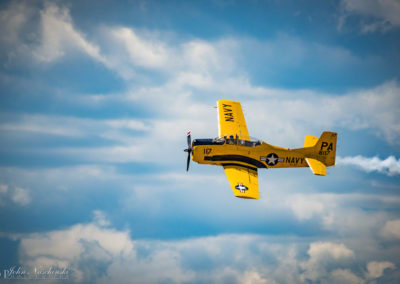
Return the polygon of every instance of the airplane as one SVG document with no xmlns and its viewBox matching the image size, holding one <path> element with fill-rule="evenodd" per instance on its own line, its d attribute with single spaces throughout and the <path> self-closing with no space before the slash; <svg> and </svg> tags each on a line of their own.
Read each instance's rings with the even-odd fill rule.
<svg viewBox="0 0 400 284">
<path fill-rule="evenodd" d="M 222 166 L 225 172 L 235 196 L 240 198 L 255 199 L 259 199 L 258 174 L 258 168 L 270 169 L 275 168 L 288 168 L 309 167 L 315 175 L 326 176 L 326 167 L 335 166 L 337 133 L 327 131 L 323 132 L 319 139 L 313 136 L 305 136 L 304 148 L 292 149 L 274 146 L 258 139 L 250 137 L 248 131 L 240 102 L 228 100 L 217 100 L 218 124 L 218 137 L 213 139 L 195 139 L 191 142 L 191 135 L 190 130 L 187 134 L 187 140 L 188 148 L 183 151 L 188 152 L 187 165 L 187 172 L 189 169 L 190 159 L 200 164 L 208 164 Z"/>
</svg>

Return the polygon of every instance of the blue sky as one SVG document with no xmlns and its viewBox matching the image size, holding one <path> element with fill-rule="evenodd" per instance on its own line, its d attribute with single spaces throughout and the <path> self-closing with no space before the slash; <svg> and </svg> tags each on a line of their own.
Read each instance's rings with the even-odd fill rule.
<svg viewBox="0 0 400 284">
<path fill-rule="evenodd" d="M 400 19 L 400 4 L 397 0 L 374 1 L 120 1 L 3 1 L 0 5 L 0 216 L 0 273 L 15 265 L 31 270 L 37 267 L 67 267 L 70 271 L 68 283 L 390 283 L 400 282 L 400 83 Z M 327 177 L 314 177 L 308 168 L 259 171 L 260 201 L 235 199 L 222 168 L 193 164 L 186 174 L 186 132 L 190 129 L 194 138 L 217 137 L 217 115 L 214 107 L 218 99 L 233 99 L 242 103 L 250 135 L 283 147 L 301 147 L 305 135 L 319 136 L 323 130 L 338 131 L 337 166 L 328 169 Z"/>
</svg>

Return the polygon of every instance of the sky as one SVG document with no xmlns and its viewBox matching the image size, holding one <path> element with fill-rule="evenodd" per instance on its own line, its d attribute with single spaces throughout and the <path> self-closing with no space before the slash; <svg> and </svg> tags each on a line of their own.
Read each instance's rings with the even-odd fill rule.
<svg viewBox="0 0 400 284">
<path fill-rule="evenodd" d="M 68 280 L 45 280 L 52 283 L 400 283 L 400 16 L 399 0 L 279 1 L 270 0 L 142 1 L 36 1 L 1 1 L 0 9 L 0 278 L 14 267 L 32 274 L 35 269 L 68 269 Z M 193 138 L 212 138 L 217 136 L 216 101 L 222 99 L 241 101 L 250 135 L 274 145 L 291 148 L 302 147 L 305 135 L 319 136 L 324 131 L 338 132 L 336 167 L 329 167 L 327 177 L 314 176 L 308 168 L 259 170 L 260 200 L 235 199 L 222 168 L 191 163 L 190 171 L 186 173 L 186 133 L 190 130 Z"/>
</svg>

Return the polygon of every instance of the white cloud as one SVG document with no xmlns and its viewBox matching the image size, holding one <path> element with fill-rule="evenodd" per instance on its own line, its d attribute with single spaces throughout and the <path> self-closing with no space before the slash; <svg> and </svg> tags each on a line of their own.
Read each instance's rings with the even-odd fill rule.
<svg viewBox="0 0 400 284">
<path fill-rule="evenodd" d="M 57 6 L 53 3 L 47 2 L 44 9 L 40 12 L 41 22 L 41 34 L 40 45 L 34 50 L 34 54 L 39 61 L 50 62 L 58 59 L 64 56 L 66 52 L 70 50 L 74 51 L 74 50 L 82 52 L 99 61 L 105 63 L 105 59 L 101 56 L 99 47 L 87 40 L 84 35 L 75 28 L 71 17 L 67 8 Z"/>
<path fill-rule="evenodd" d="M 4 206 L 5 205 L 7 200 L 9 200 L 20 206 L 24 206 L 28 205 L 31 201 L 30 191 L 28 189 L 16 186 L 10 186 L 6 184 L 0 184 L 0 206 Z"/>
<path fill-rule="evenodd" d="M 386 222 L 384 226 L 381 230 L 381 235 L 386 238 L 391 239 L 400 239 L 400 219 L 395 219 L 397 220 L 391 220 Z"/>
<path fill-rule="evenodd" d="M 361 277 L 359 277 L 352 272 L 348 269 L 338 269 L 331 272 L 331 274 L 332 280 L 328 282 L 330 283 L 345 284 L 361 284 L 365 282 Z"/>
<path fill-rule="evenodd" d="M 249 84 L 236 83 L 231 85 L 225 81 L 217 86 L 213 80 L 196 81 L 203 89 L 221 93 L 230 93 L 230 98 L 241 101 L 247 124 L 251 136 L 258 137 L 272 144 L 293 148 L 303 146 L 304 135 L 312 135 L 319 136 L 322 130 L 335 130 L 342 128 L 353 130 L 366 130 L 381 139 L 385 139 L 388 143 L 396 145 L 400 142 L 400 125 L 398 120 L 400 107 L 400 89 L 396 82 L 388 82 L 375 88 L 363 90 L 352 91 L 340 96 L 334 96 L 327 94 L 304 90 L 290 92 L 282 89 L 257 88 Z M 203 133 L 212 137 L 216 136 L 216 132 L 206 130 L 217 127 L 216 110 L 211 108 L 215 104 L 205 94 L 203 99 L 194 99 L 191 89 L 186 87 L 186 83 L 173 80 L 160 87 L 143 88 L 130 92 L 126 97 L 110 98 L 122 101 L 126 100 L 141 104 L 150 110 L 168 119 L 167 121 L 155 121 L 151 131 L 165 129 L 167 123 L 181 125 L 183 134 L 190 127 L 194 136 Z M 175 97 L 175 103 L 171 105 L 170 96 Z M 251 95 L 245 97 L 241 96 L 244 91 Z M 269 123 L 266 129 L 264 122 Z M 285 115 L 281 116 L 284 109 Z M 174 130 L 179 128 L 167 128 Z"/>
<path fill-rule="evenodd" d="M 30 203 L 31 201 L 30 193 L 27 189 L 19 187 L 15 187 L 12 192 L 11 195 L 11 199 L 16 203 L 20 205 L 24 206 Z"/>
<path fill-rule="evenodd" d="M 238 42 L 227 39 L 221 39 L 213 42 L 209 42 L 196 39 L 181 43 L 172 42 L 165 36 L 160 33 L 126 27 L 104 27 L 101 31 L 102 50 L 107 60 L 107 66 L 116 72 L 122 77 L 127 80 L 140 80 L 146 83 L 151 82 L 152 78 L 143 77 L 141 68 L 156 72 L 160 75 L 166 77 L 168 80 L 167 86 L 202 88 L 208 88 L 218 86 L 221 84 L 220 80 L 225 80 L 234 70 L 234 60 L 231 58 Z"/>
<path fill-rule="evenodd" d="M 125 27 L 119 27 L 108 30 L 113 38 L 114 44 L 120 42 L 124 46 L 126 50 L 128 55 L 128 59 L 134 64 L 139 66 L 151 68 L 165 68 L 170 59 L 171 53 L 168 49 L 164 43 L 157 40 L 147 40 L 140 36 L 133 30 L 129 28 Z M 116 63 L 120 64 L 123 62 L 118 62 Z M 111 55 L 115 57 L 115 54 Z"/>
<path fill-rule="evenodd" d="M 310 257 L 310 262 L 312 262 L 316 263 L 328 257 L 332 257 L 333 259 L 338 260 L 345 258 L 349 258 L 354 257 L 354 252 L 348 248 L 343 244 L 339 244 L 328 242 L 314 242 L 316 243 L 311 243 L 309 248 L 308 253 Z"/>
<path fill-rule="evenodd" d="M 13 132 L 17 132 L 16 136 L 23 134 L 30 137 L 34 135 L 42 135 L 44 134 L 62 136 L 74 138 L 80 138 L 98 136 L 96 137 L 112 141 L 119 144 L 131 144 L 134 131 L 148 131 L 149 129 L 146 121 L 126 118 L 118 119 L 99 119 L 81 118 L 70 116 L 44 115 L 38 115 L 25 114 L 27 115 L 11 116 L 4 118 L 0 125 L 0 129 L 10 137 L 14 136 Z"/>
<path fill-rule="evenodd" d="M 317 198 L 312 198 L 311 196 L 301 195 L 296 195 L 288 200 L 288 204 L 298 219 L 303 221 L 311 218 L 315 215 L 321 215 L 325 208 L 324 207 L 324 203 L 320 202 Z"/>
<path fill-rule="evenodd" d="M 6 9 L 0 11 L 0 27 L 1 31 L 0 38 L 0 42 L 7 44 L 13 45 L 17 43 L 20 39 L 20 32 L 26 23 L 28 19 L 32 14 L 32 10 L 26 5 L 20 2 L 14 1 L 10 2 Z"/>
<path fill-rule="evenodd" d="M 100 210 L 94 210 L 93 213 L 93 217 L 94 223 L 95 223 L 102 227 L 108 226 L 110 225 L 110 221 L 107 218 L 104 212 Z"/>
<path fill-rule="evenodd" d="M 400 158 L 398 161 L 394 156 L 390 156 L 383 160 L 376 157 L 371 158 L 365 157 L 359 155 L 354 157 L 337 157 L 336 161 L 338 165 L 354 165 L 359 167 L 363 170 L 367 172 L 371 172 L 375 171 L 386 174 L 390 176 L 400 175 Z"/>
<path fill-rule="evenodd" d="M 396 267 L 393 263 L 386 261 L 380 262 L 374 261 L 367 263 L 367 278 L 374 279 L 379 278 L 384 274 L 384 270 L 387 269 L 395 269 Z"/>
<path fill-rule="evenodd" d="M 290 240 L 291 245 L 281 241 L 286 236 L 280 236 L 279 240 L 269 236 L 241 234 L 183 239 L 178 241 L 146 240 L 132 240 L 127 231 L 120 231 L 102 226 L 95 222 L 84 224 L 78 224 L 62 230 L 31 234 L 20 235 L 20 261 L 23 266 L 29 267 L 49 265 L 48 266 L 68 267 L 71 271 L 72 282 L 125 283 L 158 283 L 164 281 L 177 283 L 197 281 L 211 283 L 296 283 L 314 281 L 325 283 L 363 283 L 367 280 L 382 277 L 385 269 L 396 269 L 392 262 L 368 262 L 366 276 L 356 274 L 355 253 L 342 243 L 322 242 L 309 243 L 308 256 L 303 262 L 296 253 L 301 249 Z M 363 262 L 357 264 L 362 271 Z"/>
<path fill-rule="evenodd" d="M 207 41 L 196 39 L 180 43 L 173 42 L 166 36 L 156 32 L 151 32 L 125 27 L 103 27 L 97 39 L 99 46 L 87 40 L 85 36 L 75 28 L 68 9 L 47 3 L 41 14 L 42 35 L 40 44 L 35 50 L 41 60 L 55 60 L 70 51 L 77 50 L 102 63 L 128 80 L 133 79 L 144 83 L 138 87 L 136 83 L 126 94 L 105 97 L 97 94 L 91 98 L 97 103 L 106 103 L 113 99 L 122 103 L 127 100 L 168 116 L 182 119 L 188 117 L 188 106 L 198 105 L 200 101 L 209 103 L 211 93 L 213 98 L 217 93 L 242 101 L 245 109 L 249 110 L 246 118 L 251 124 L 249 128 L 254 135 L 263 137 L 266 130 L 261 127 L 260 121 L 269 121 L 269 134 L 278 144 L 287 141 L 302 141 L 306 132 L 329 128 L 343 127 L 354 130 L 367 129 L 379 137 L 384 137 L 390 144 L 399 144 L 400 126 L 398 119 L 400 112 L 400 89 L 396 82 L 388 82 L 375 88 L 348 92 L 340 96 L 304 90 L 294 91 L 267 88 L 253 85 L 245 71 L 238 66 L 242 53 L 246 50 L 259 49 L 273 59 L 282 46 L 299 46 L 298 50 L 287 52 L 290 64 L 298 60 L 300 65 L 309 56 L 310 50 L 324 58 L 335 58 L 334 62 L 364 62 L 349 51 L 339 47 L 323 46 L 317 43 L 310 44 L 288 36 L 280 36 L 273 40 L 264 42 L 248 39 L 224 38 L 214 41 Z M 141 67 L 157 72 L 163 83 L 157 82 L 139 72 Z M 115 133 L 106 133 L 107 137 L 112 137 Z M 171 96 L 177 104 L 171 104 Z M 202 96 L 193 97 L 200 91 Z M 45 129 L 37 126 L 33 130 Z M 285 115 L 281 116 L 284 109 Z"/>
<path fill-rule="evenodd" d="M 344 17 L 354 14 L 362 17 L 361 26 L 361 31 L 365 33 L 371 32 L 380 31 L 384 32 L 392 28 L 396 28 L 400 27 L 400 19 L 398 15 L 400 14 L 400 5 L 399 1 L 395 0 L 342 0 L 341 5 L 346 14 L 341 16 Z M 369 19 L 371 16 L 373 20 Z M 341 21 L 344 21 L 343 17 Z"/>
<path fill-rule="evenodd" d="M 89 272 L 89 270 L 85 271 L 85 267 L 80 267 L 78 262 L 88 258 L 92 263 L 99 262 L 107 262 L 119 257 L 122 257 L 131 254 L 134 244 L 130 239 L 128 232 L 121 232 L 110 229 L 104 229 L 92 224 L 87 224 L 83 225 L 79 224 L 66 229 L 68 230 L 53 231 L 46 233 L 31 234 L 26 236 L 21 239 L 20 248 L 21 256 L 24 266 L 30 267 L 55 266 L 72 269 L 71 280 L 79 282 L 84 280 L 86 276 L 84 272 Z"/>
<path fill-rule="evenodd" d="M 348 248 L 342 243 L 339 244 L 330 242 L 315 242 L 310 244 L 310 247 L 307 253 L 310 257 L 309 259 L 301 264 L 302 268 L 305 270 L 301 277 L 302 281 L 306 281 L 308 280 L 315 281 L 323 277 L 327 277 L 329 267 L 339 262 L 344 263 L 346 260 L 354 258 L 354 252 Z"/>
<path fill-rule="evenodd" d="M 8 191 L 8 185 L 6 184 L 0 184 L 0 194 L 6 194 Z"/>
</svg>

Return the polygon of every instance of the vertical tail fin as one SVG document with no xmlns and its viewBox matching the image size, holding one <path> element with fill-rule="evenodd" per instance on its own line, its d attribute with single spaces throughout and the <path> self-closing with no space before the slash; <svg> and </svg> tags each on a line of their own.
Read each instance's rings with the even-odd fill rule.
<svg viewBox="0 0 400 284">
<path fill-rule="evenodd" d="M 327 166 L 331 166 L 335 165 L 336 151 L 337 133 L 333 132 L 323 132 L 319 139 L 313 136 L 305 136 L 305 142 L 304 147 L 313 147 L 313 152 L 310 158 L 313 158 L 321 162 Z"/>
<path fill-rule="evenodd" d="M 326 167 L 335 165 L 337 135 L 337 133 L 331 132 L 323 132 L 320 138 L 312 136 L 305 136 L 305 141 L 304 146 L 311 150 L 307 155 L 306 161 L 314 174 L 326 176 Z"/>
</svg>

